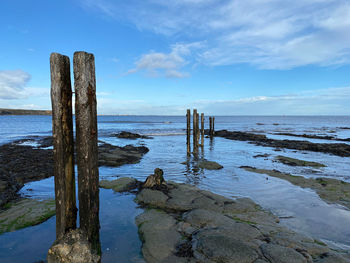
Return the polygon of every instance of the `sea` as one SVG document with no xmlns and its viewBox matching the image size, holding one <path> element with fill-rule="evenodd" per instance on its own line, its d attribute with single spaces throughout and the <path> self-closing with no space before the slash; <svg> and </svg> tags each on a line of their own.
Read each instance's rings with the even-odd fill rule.
<svg viewBox="0 0 350 263">
<path fill-rule="evenodd" d="M 195 167 L 193 158 L 186 155 L 186 120 L 185 116 L 98 116 L 98 132 L 99 140 L 115 145 L 122 146 L 129 144 L 148 147 L 150 150 L 138 164 L 129 164 L 114 168 L 108 167 L 99 167 L 100 179 L 112 180 L 120 177 L 129 176 L 142 181 L 157 168 L 163 169 L 165 179 L 195 185 L 200 188 L 231 198 L 246 197 L 250 198 L 262 207 L 280 217 L 280 224 L 293 230 L 313 237 L 335 248 L 350 251 L 350 211 L 345 207 L 324 202 L 313 189 L 301 188 L 281 179 L 246 171 L 240 166 L 252 166 L 265 169 L 273 169 L 309 178 L 327 177 L 350 182 L 350 158 L 323 153 L 285 149 L 276 149 L 269 147 L 257 146 L 248 142 L 228 140 L 224 138 L 205 138 L 203 150 L 200 148 L 199 157 L 219 163 L 225 167 L 220 170 L 205 170 Z M 134 222 L 136 216 L 144 211 L 134 202 L 135 195 L 128 193 L 120 194 L 107 189 L 100 189 L 100 214 L 102 257 L 102 262 L 114 262 L 117 257 L 119 262 L 144 262 L 141 252 L 142 244 L 138 236 L 137 228 Z M 215 130 L 243 131 L 263 134 L 270 138 L 281 139 L 306 140 L 319 143 L 335 143 L 341 141 L 313 139 L 278 135 L 276 133 L 310 134 L 322 136 L 331 136 L 342 139 L 350 138 L 350 117 L 346 116 L 215 116 Z M 41 224 L 0 235 L 0 262 L 32 262 L 45 261 L 47 252 L 55 239 L 55 216 Z M 51 116 L 0 116 L 0 145 L 31 136 L 50 136 L 52 132 Z M 43 180 L 26 184 L 20 191 L 21 196 L 39 199 L 54 198 L 54 182 L 52 177 Z M 327 167 L 318 168 L 290 166 L 274 161 L 277 155 L 322 163 Z M 111 135 L 121 131 L 126 131 L 154 137 L 152 139 L 119 139 Z M 209 129 L 208 117 L 205 117 L 205 128 Z M 264 158 L 253 156 L 269 154 Z"/>
</svg>

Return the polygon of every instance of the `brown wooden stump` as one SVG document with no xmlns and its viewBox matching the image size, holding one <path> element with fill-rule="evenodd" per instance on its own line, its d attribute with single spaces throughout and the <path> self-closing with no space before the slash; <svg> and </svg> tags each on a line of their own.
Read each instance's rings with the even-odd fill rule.
<svg viewBox="0 0 350 263">
<path fill-rule="evenodd" d="M 200 133 L 199 124 L 199 113 L 197 113 L 196 118 L 196 133 L 197 137 L 196 135 L 197 142 L 196 143 L 198 149 L 199 146 Z"/>
<path fill-rule="evenodd" d="M 74 72 L 75 100 L 76 124 L 76 133 L 78 177 L 78 187 L 79 207 L 80 227 L 87 235 L 93 249 L 99 254 L 101 251 L 99 233 L 99 182 L 98 159 L 97 128 L 97 111 L 95 70 L 94 55 L 84 52 L 75 52 L 73 60 Z"/>
<path fill-rule="evenodd" d="M 191 151 L 190 141 L 191 129 L 191 113 L 190 109 L 187 109 L 187 115 L 186 113 L 187 121 L 187 141 L 186 139 L 187 147 L 187 154 L 190 155 Z"/>
<path fill-rule="evenodd" d="M 214 136 L 215 130 L 215 117 L 212 117 L 212 136 Z"/>
<path fill-rule="evenodd" d="M 204 145 L 204 113 L 201 113 L 201 146 L 203 149 Z"/>
<path fill-rule="evenodd" d="M 193 152 L 196 153 L 198 152 L 197 137 L 197 111 L 195 108 L 193 111 Z"/>
<path fill-rule="evenodd" d="M 52 53 L 50 57 L 51 85 L 52 118 L 53 130 L 53 139 L 54 171 L 55 190 L 56 210 L 56 239 L 63 237 L 69 230 L 76 228 L 77 211 L 76 204 L 75 179 L 74 168 L 74 156 L 73 133 L 72 110 L 72 95 L 70 73 L 70 61 L 68 57 L 57 53 Z"/>
<path fill-rule="evenodd" d="M 212 117 L 209 117 L 209 135 L 211 139 L 212 137 Z"/>
</svg>

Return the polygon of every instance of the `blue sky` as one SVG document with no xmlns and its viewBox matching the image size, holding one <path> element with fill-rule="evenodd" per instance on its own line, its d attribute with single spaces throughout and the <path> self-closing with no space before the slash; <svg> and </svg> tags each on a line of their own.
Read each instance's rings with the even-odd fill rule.
<svg viewBox="0 0 350 263">
<path fill-rule="evenodd" d="M 72 57 L 75 51 L 83 50 L 95 54 L 97 84 L 98 114 L 137 114 L 184 115 L 187 108 L 196 108 L 202 113 L 220 115 L 350 115 L 350 2 L 346 0 L 224 0 L 174 0 L 170 1 L 156 0 L 62 0 L 58 1 L 36 0 L 2 0 L 0 11 L 0 108 L 50 109 L 50 84 L 49 57 L 51 52 L 58 52 Z"/>
</svg>

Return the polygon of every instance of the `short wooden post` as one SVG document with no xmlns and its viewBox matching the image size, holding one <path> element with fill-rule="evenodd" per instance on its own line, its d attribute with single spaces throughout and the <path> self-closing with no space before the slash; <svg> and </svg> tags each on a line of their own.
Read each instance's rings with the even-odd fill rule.
<svg viewBox="0 0 350 263">
<path fill-rule="evenodd" d="M 215 132 L 215 126 L 214 128 L 215 124 L 215 117 L 212 117 L 212 136 L 214 136 Z"/>
<path fill-rule="evenodd" d="M 51 85 L 52 118 L 53 130 L 53 143 L 55 192 L 56 208 L 56 239 L 63 237 L 69 230 L 76 228 L 77 211 L 76 204 L 75 179 L 74 168 L 74 156 L 73 133 L 72 110 L 72 95 L 70 73 L 70 61 L 68 57 L 57 53 L 52 53 L 50 57 Z"/>
<path fill-rule="evenodd" d="M 204 146 L 204 113 L 201 113 L 201 145 L 203 149 Z"/>
<path fill-rule="evenodd" d="M 212 136 L 212 117 L 209 117 L 209 135 L 211 139 Z"/>
<path fill-rule="evenodd" d="M 193 152 L 197 153 L 198 148 L 197 145 L 197 122 L 196 124 L 197 120 L 197 111 L 195 108 L 193 111 Z"/>
<path fill-rule="evenodd" d="M 190 141 L 191 129 L 191 113 L 190 109 L 187 109 L 187 115 L 186 113 L 187 121 L 187 141 L 186 139 L 187 147 L 187 154 L 190 155 L 191 151 Z"/>
<path fill-rule="evenodd" d="M 94 251 L 100 254 L 101 250 L 99 234 L 99 181 L 98 158 L 97 129 L 97 111 L 95 70 L 94 55 L 84 52 L 75 52 L 73 60 L 74 70 L 75 101 L 76 123 L 77 167 L 78 165 L 78 188 L 79 206 L 80 228 L 86 233 Z"/>
<path fill-rule="evenodd" d="M 196 133 L 197 137 L 196 136 L 197 142 L 197 149 L 199 145 L 200 132 L 199 125 L 199 113 L 197 113 L 196 120 L 196 131 L 197 129 Z"/>
</svg>

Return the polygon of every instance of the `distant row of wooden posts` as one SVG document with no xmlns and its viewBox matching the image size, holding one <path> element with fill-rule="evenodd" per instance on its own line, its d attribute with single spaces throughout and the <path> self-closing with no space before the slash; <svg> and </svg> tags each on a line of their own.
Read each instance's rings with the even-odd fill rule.
<svg viewBox="0 0 350 263">
<path fill-rule="evenodd" d="M 205 134 L 204 123 L 204 113 L 201 113 L 201 127 L 199 130 L 199 113 L 197 113 L 197 109 L 194 109 L 193 112 L 193 144 L 193 153 L 198 153 L 198 150 L 199 146 L 204 147 L 204 138 Z M 191 110 L 187 108 L 187 115 L 186 113 L 187 121 L 187 130 L 186 128 L 187 134 L 186 132 L 187 138 L 186 142 L 187 144 L 187 154 L 190 155 L 191 153 Z M 215 117 L 209 117 L 209 136 L 212 140 L 214 133 L 215 128 L 214 130 Z M 199 140 L 201 136 L 201 142 L 199 145 Z"/>
</svg>

